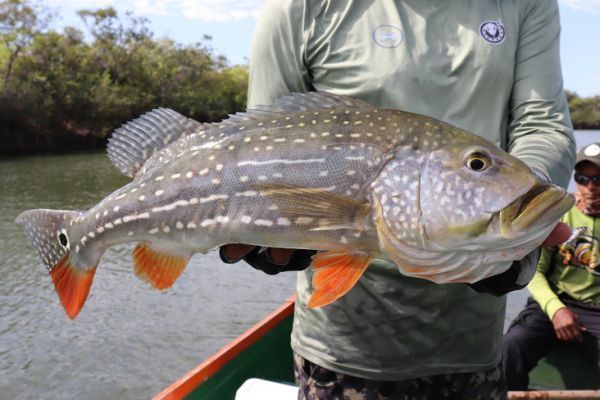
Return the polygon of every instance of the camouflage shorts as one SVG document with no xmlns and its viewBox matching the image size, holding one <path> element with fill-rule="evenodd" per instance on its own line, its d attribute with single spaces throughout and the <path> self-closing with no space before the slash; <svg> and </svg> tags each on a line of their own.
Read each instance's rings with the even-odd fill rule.
<svg viewBox="0 0 600 400">
<path fill-rule="evenodd" d="M 438 400 L 442 399 L 469 400 L 507 400 L 507 393 L 502 370 L 500 365 L 491 370 L 478 373 L 458 373 L 432 376 L 401 381 L 388 382 L 365 379 L 334 372 L 318 366 L 294 353 L 294 368 L 296 381 L 299 386 L 298 400 Z"/>
</svg>

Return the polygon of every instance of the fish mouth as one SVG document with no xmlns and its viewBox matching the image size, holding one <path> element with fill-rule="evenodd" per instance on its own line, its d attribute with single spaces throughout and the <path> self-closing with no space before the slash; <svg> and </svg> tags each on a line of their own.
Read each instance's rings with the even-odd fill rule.
<svg viewBox="0 0 600 400">
<path fill-rule="evenodd" d="M 526 193 L 517 199 L 499 212 L 501 235 L 506 238 L 512 238 L 532 227 L 547 225 L 554 222 L 558 222 L 559 218 L 571 208 L 575 202 L 574 196 L 561 187 L 549 184 L 536 184 Z"/>
</svg>

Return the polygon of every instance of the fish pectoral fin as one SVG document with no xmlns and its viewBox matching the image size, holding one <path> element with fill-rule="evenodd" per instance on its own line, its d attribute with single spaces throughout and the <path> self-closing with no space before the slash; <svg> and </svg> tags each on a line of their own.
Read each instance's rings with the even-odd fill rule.
<svg viewBox="0 0 600 400">
<path fill-rule="evenodd" d="M 313 256 L 313 260 L 311 265 L 314 271 L 313 282 L 313 292 L 307 306 L 313 308 L 320 307 L 331 303 L 348 292 L 356 283 L 368 266 L 373 257 L 366 253 L 360 252 L 350 253 L 335 251 L 322 252 Z"/>
<path fill-rule="evenodd" d="M 258 191 L 261 195 L 271 199 L 278 209 L 281 216 L 290 219 L 293 224 L 303 224 L 313 231 L 328 230 L 351 229 L 361 231 L 365 231 L 371 208 L 370 204 L 362 202 L 319 188 L 307 188 L 275 184 L 256 184 L 251 187 Z"/>
<path fill-rule="evenodd" d="M 135 275 L 142 280 L 149 283 L 155 288 L 159 290 L 163 290 L 172 286 L 182 273 L 193 253 L 187 250 L 166 250 L 156 247 L 149 243 L 139 243 L 133 251 L 134 267 Z"/>
<path fill-rule="evenodd" d="M 82 308 L 89 294 L 97 264 L 91 268 L 86 269 L 78 268 L 72 264 L 69 258 L 69 254 L 66 254 L 58 261 L 50 271 L 51 278 L 62 305 L 69 318 L 73 320 L 78 314 Z"/>
</svg>

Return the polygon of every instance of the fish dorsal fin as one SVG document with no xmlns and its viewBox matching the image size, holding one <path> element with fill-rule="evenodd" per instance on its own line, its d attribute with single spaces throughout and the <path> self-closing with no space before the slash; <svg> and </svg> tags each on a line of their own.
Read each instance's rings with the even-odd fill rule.
<svg viewBox="0 0 600 400">
<path fill-rule="evenodd" d="M 249 110 L 249 114 L 258 113 L 262 115 L 269 114 L 278 114 L 303 111 L 338 108 L 373 108 L 373 106 L 363 101 L 346 96 L 325 92 L 310 92 L 306 93 L 293 93 L 279 97 L 270 105 L 262 105 L 258 106 L 254 109 Z"/>
<path fill-rule="evenodd" d="M 146 113 L 136 119 L 129 122 L 116 129 L 109 140 L 108 149 L 108 154 L 112 162 L 127 176 L 134 177 L 148 159 L 157 151 L 183 136 L 204 129 L 205 125 L 184 116 L 170 109 L 164 108 L 159 108 Z"/>
<path fill-rule="evenodd" d="M 373 106 L 361 100 L 351 98 L 351 97 L 324 92 L 309 92 L 307 93 L 293 93 L 276 98 L 271 105 L 261 105 L 243 112 L 230 115 L 228 119 L 213 125 L 225 125 L 231 127 L 239 123 L 249 122 L 254 120 L 282 114 L 286 114 L 294 112 L 302 112 L 336 108 L 373 108 Z"/>
</svg>

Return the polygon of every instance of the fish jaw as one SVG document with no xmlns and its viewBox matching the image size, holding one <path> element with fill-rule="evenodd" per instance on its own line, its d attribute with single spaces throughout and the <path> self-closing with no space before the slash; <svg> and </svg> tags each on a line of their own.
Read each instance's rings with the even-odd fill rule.
<svg viewBox="0 0 600 400">
<path fill-rule="evenodd" d="M 507 239 L 512 239 L 523 234 L 528 230 L 556 223 L 561 216 L 574 206 L 575 200 L 573 195 L 566 192 L 563 188 L 549 184 L 537 184 L 530 191 L 516 200 L 497 214 L 500 222 L 500 230 L 501 236 Z"/>
</svg>

